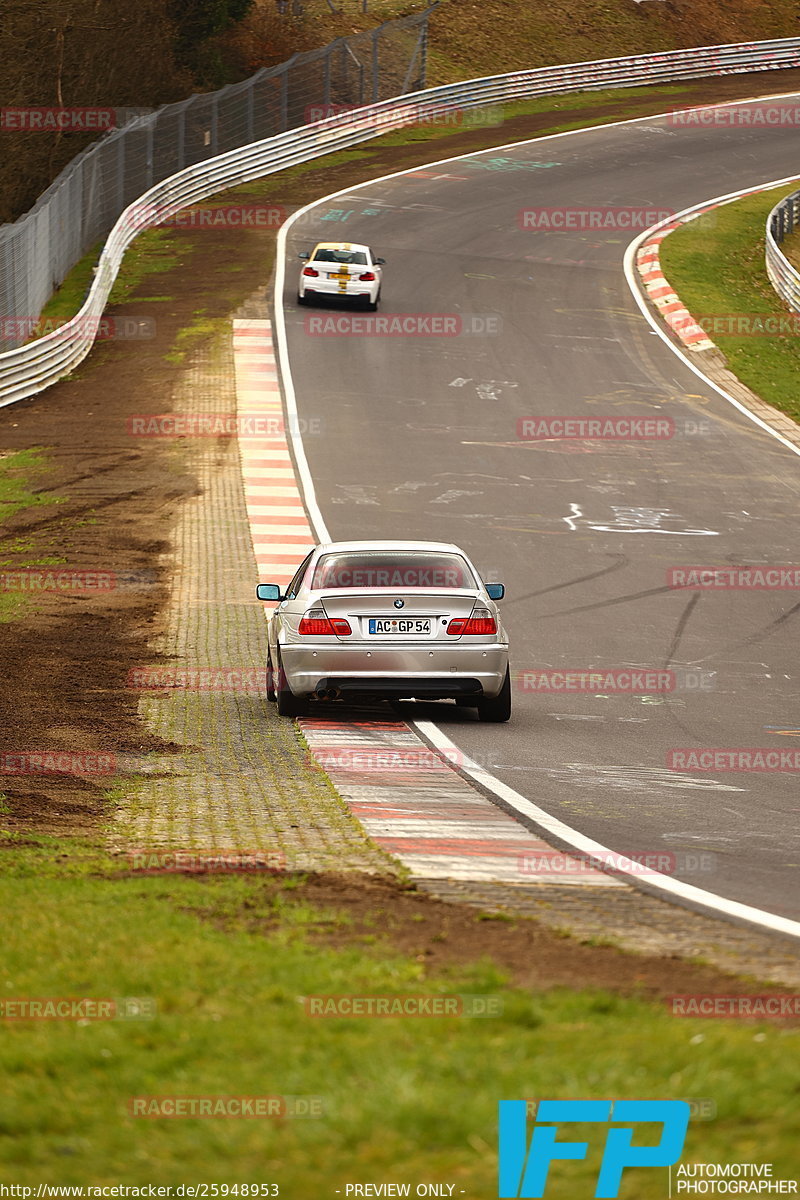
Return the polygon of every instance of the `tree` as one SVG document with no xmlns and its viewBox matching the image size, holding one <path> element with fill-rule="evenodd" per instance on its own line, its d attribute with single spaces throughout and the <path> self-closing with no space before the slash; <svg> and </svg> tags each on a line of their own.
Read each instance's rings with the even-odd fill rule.
<svg viewBox="0 0 800 1200">
<path fill-rule="evenodd" d="M 167 13 L 177 29 L 176 54 L 182 65 L 193 65 L 198 48 L 207 40 L 229 29 L 243 18 L 252 6 L 254 0 L 168 0 Z"/>
</svg>

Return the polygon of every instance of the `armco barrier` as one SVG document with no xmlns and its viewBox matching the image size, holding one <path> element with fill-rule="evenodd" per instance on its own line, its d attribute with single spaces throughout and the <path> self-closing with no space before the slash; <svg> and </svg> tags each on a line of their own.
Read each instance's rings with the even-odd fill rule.
<svg viewBox="0 0 800 1200">
<path fill-rule="evenodd" d="M 783 69 L 800 66 L 800 37 L 773 41 L 705 47 L 534 69 L 446 85 L 374 104 L 241 147 L 187 168 L 153 186 L 123 211 L 107 238 L 87 300 L 77 315 L 54 333 L 0 355 L 0 407 L 34 395 L 70 372 L 88 353 L 94 340 L 94 328 L 104 308 L 125 251 L 140 231 L 215 193 L 424 120 L 461 110 L 545 95 L 666 82 L 724 74 Z"/>
<path fill-rule="evenodd" d="M 800 225 L 800 192 L 795 192 L 782 200 L 768 215 L 766 226 L 766 249 L 765 254 L 767 274 L 778 295 L 795 311 L 800 311 L 800 274 L 792 265 L 780 249 L 780 245 L 787 233 L 790 233 Z"/>
</svg>

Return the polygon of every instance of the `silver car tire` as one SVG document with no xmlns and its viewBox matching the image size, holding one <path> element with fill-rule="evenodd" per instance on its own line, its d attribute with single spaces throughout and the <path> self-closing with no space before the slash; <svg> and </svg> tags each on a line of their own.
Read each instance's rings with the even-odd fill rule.
<svg viewBox="0 0 800 1200">
<path fill-rule="evenodd" d="M 290 689 L 279 655 L 276 685 L 277 699 L 277 710 L 279 715 L 287 717 L 298 717 L 307 714 L 307 703 L 305 699 L 296 697 Z"/>
<path fill-rule="evenodd" d="M 479 720 L 483 722 L 499 723 L 509 721 L 511 714 L 511 692 L 509 667 L 507 667 L 505 679 L 500 692 L 497 697 L 482 697 L 477 704 Z"/>
</svg>

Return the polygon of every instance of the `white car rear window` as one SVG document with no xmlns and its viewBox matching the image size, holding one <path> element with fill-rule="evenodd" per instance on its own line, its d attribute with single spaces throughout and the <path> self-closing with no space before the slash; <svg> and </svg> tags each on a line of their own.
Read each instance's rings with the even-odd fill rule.
<svg viewBox="0 0 800 1200">
<path fill-rule="evenodd" d="M 367 257 L 365 252 L 361 251 L 350 251 L 325 249 L 315 251 L 313 261 L 322 262 L 361 265 L 367 265 Z"/>
<path fill-rule="evenodd" d="M 343 553 L 323 555 L 316 564 L 311 586 L 313 590 L 344 588 L 404 588 L 471 589 L 477 586 L 475 578 L 464 559 L 455 554 L 437 554 L 413 552 L 376 553 Z"/>
</svg>

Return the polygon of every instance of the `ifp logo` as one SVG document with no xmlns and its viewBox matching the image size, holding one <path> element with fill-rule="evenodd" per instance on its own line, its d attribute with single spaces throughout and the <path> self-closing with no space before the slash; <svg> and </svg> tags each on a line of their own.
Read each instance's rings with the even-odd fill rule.
<svg viewBox="0 0 800 1200">
<path fill-rule="evenodd" d="M 530 1146 L 527 1141 L 527 1103 L 523 1100 L 499 1102 L 499 1200 L 525 1200 L 544 1197 L 551 1161 L 585 1159 L 589 1142 L 555 1140 L 561 1123 L 594 1123 L 613 1126 L 605 1132 L 605 1144 L 594 1197 L 604 1199 L 618 1197 L 623 1171 L 631 1167 L 667 1167 L 678 1161 L 682 1152 L 690 1117 L 690 1105 L 685 1101 L 620 1100 L 615 1102 L 586 1100 L 539 1101 Z M 633 1145 L 634 1124 L 653 1123 L 661 1126 L 660 1139 L 655 1144 Z"/>
</svg>

